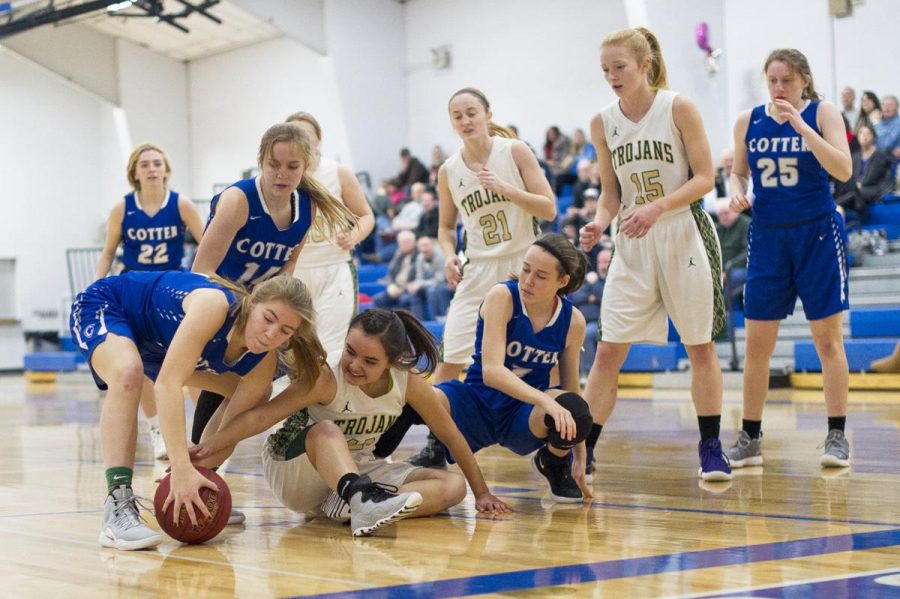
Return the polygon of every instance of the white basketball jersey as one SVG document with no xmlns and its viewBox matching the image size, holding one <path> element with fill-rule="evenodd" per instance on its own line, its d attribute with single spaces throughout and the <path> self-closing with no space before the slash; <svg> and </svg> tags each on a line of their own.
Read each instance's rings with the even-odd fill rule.
<svg viewBox="0 0 900 599">
<path fill-rule="evenodd" d="M 330 237 L 330 232 L 321 215 L 317 214 L 307 236 L 305 244 L 297 260 L 297 268 L 307 268 L 334 264 L 349 261 L 351 257 L 350 252 L 340 249 Z M 342 190 L 338 174 L 338 162 L 322 157 L 316 169 L 310 174 L 321 184 L 339 201 L 343 204 Z"/>
<path fill-rule="evenodd" d="M 480 185 L 477 174 L 467 167 L 459 150 L 446 161 L 447 182 L 454 202 L 461 216 L 466 234 L 465 256 L 470 259 L 493 258 L 524 253 L 536 238 L 536 222 L 534 217 L 501 195 L 487 190 Z M 512 155 L 512 140 L 495 135 L 486 167 L 502 180 L 524 190 L 525 186 Z"/>
<path fill-rule="evenodd" d="M 637 208 L 646 203 L 673 192 L 684 184 L 689 178 L 689 163 L 680 133 L 675 125 L 672 110 L 674 99 L 678 94 L 668 90 L 659 90 L 647 114 L 637 124 L 626 118 L 616 100 L 601 110 L 608 148 L 610 149 L 612 162 L 621 190 L 622 216 L 626 217 Z M 665 212 L 660 218 L 667 218 L 690 209 L 689 205 L 678 209 Z"/>
<path fill-rule="evenodd" d="M 409 371 L 390 368 L 391 385 L 387 393 L 379 397 L 373 398 L 364 393 L 359 387 L 348 384 L 345 380 L 340 366 L 339 357 L 335 357 L 331 366 L 337 385 L 337 389 L 334 400 L 328 405 L 313 405 L 308 408 L 310 423 L 332 420 L 344 434 L 351 452 L 372 452 L 375 444 L 383 432 L 391 426 L 400 414 L 404 406 Z"/>
</svg>

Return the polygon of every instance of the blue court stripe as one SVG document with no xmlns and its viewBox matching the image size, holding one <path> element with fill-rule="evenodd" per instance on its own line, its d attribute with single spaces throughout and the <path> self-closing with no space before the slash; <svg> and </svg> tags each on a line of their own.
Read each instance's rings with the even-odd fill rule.
<svg viewBox="0 0 900 599">
<path fill-rule="evenodd" d="M 610 561 L 551 567 L 483 575 L 436 581 L 315 595 L 319 598 L 373 599 L 393 597 L 452 597 L 517 591 L 567 585 L 585 584 L 599 581 L 762 562 L 816 556 L 833 553 L 878 549 L 900 545 L 900 528 L 891 530 L 824 537 L 692 552 L 686 552 Z"/>
<path fill-rule="evenodd" d="M 710 599 L 719 599 L 747 597 L 778 599 L 791 599 L 799 597 L 864 597 L 873 599 L 895 597 L 900 596 L 900 589 L 896 585 L 896 579 L 891 586 L 875 581 L 882 577 L 890 577 L 897 578 L 898 571 L 889 572 L 849 574 L 843 577 L 825 580 L 756 587 L 751 590 L 717 593 L 701 596 Z"/>
</svg>

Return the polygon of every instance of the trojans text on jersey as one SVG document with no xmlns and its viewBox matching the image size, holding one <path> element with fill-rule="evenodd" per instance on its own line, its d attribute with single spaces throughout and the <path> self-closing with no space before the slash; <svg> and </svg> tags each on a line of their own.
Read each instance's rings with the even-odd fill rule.
<svg viewBox="0 0 900 599">
<path fill-rule="evenodd" d="M 663 141 L 643 140 L 638 140 L 627 142 L 611 150 L 614 167 L 617 168 L 627 163 L 638 160 L 660 160 L 672 164 L 674 163 L 674 157 L 671 144 Z"/>
</svg>

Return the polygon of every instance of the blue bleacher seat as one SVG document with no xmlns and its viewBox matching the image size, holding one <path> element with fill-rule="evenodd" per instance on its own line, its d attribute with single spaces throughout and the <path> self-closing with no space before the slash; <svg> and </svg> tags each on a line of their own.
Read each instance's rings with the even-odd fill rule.
<svg viewBox="0 0 900 599">
<path fill-rule="evenodd" d="M 77 358 L 79 354 L 77 352 L 63 351 L 58 352 L 40 352 L 24 354 L 24 367 L 25 371 L 40 372 L 74 371 L 77 367 Z"/>
<path fill-rule="evenodd" d="M 900 337 L 900 307 L 876 307 L 874 308 L 853 308 L 850 312 L 850 335 L 855 338 L 864 337 Z"/>
<path fill-rule="evenodd" d="M 894 200 L 889 201 L 885 201 L 874 205 L 870 207 L 868 216 L 863 226 L 865 230 L 873 230 L 882 229 L 887 233 L 887 237 L 892 240 L 900 238 L 900 201 Z"/>
<path fill-rule="evenodd" d="M 388 264 L 363 264 L 358 267 L 358 278 L 360 283 L 373 283 L 386 276 L 388 271 Z"/>
<path fill-rule="evenodd" d="M 386 289 L 386 285 L 377 282 L 365 283 L 360 282 L 359 288 L 359 292 L 368 295 L 370 298 Z"/>
<path fill-rule="evenodd" d="M 681 343 L 670 342 L 664 345 L 636 344 L 632 346 L 621 370 L 625 372 L 657 372 L 677 370 L 679 360 L 687 357 L 686 351 Z"/>
<path fill-rule="evenodd" d="M 856 372 L 868 370 L 869 366 L 872 361 L 889 355 L 893 350 L 897 342 L 897 338 L 864 339 L 845 339 L 844 344 L 850 372 Z M 794 345 L 795 370 L 802 371 L 821 372 L 821 363 L 816 353 L 812 340 L 797 340 Z"/>
<path fill-rule="evenodd" d="M 422 323 L 425 328 L 440 342 L 442 338 L 444 327 L 444 321 L 433 321 L 423 321 Z"/>
</svg>

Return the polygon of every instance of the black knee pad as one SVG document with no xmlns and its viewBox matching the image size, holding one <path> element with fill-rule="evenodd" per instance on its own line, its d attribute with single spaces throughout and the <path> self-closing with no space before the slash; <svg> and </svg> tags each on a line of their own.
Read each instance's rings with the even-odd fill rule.
<svg viewBox="0 0 900 599">
<path fill-rule="evenodd" d="M 573 439 L 564 439 L 556 429 L 555 422 L 551 416 L 545 414 L 545 423 L 548 428 L 548 441 L 551 446 L 561 449 L 570 449 L 587 438 L 592 428 L 593 421 L 588 404 L 580 395 L 570 392 L 562 394 L 555 398 L 557 402 L 571 413 L 576 425 L 576 433 Z"/>
</svg>

